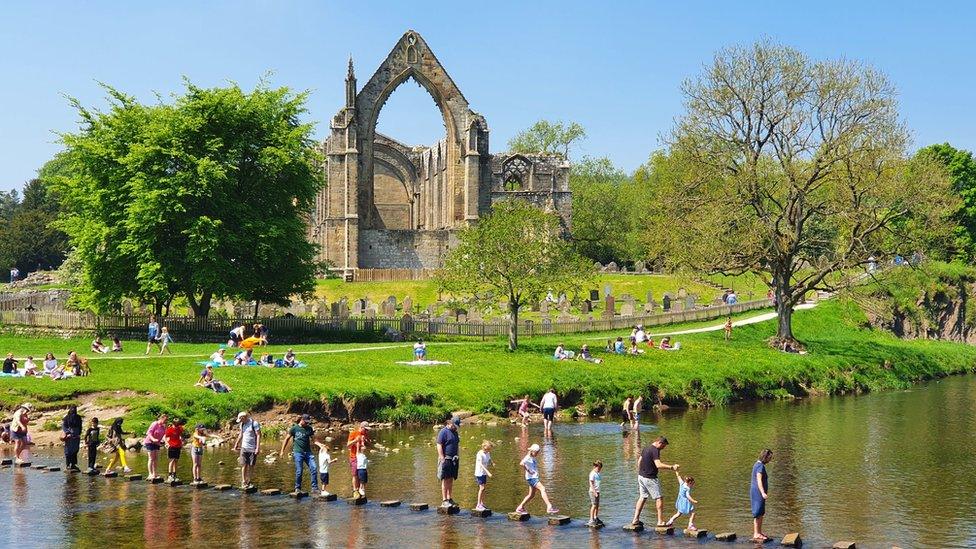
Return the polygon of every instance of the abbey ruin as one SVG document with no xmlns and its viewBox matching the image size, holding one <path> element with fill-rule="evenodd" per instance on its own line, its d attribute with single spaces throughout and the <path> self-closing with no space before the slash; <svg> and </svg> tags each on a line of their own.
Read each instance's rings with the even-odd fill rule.
<svg viewBox="0 0 976 549">
<path fill-rule="evenodd" d="M 489 151 L 489 130 L 485 118 L 471 109 L 466 99 L 418 32 L 407 31 L 365 85 L 359 90 L 351 58 L 345 83 L 345 104 L 331 120 L 331 133 L 321 146 L 327 160 L 327 185 L 319 195 L 310 219 L 309 238 L 320 246 L 320 259 L 347 276 L 359 269 L 432 269 L 442 266 L 445 255 L 454 244 L 458 230 L 489 212 L 493 203 L 513 196 L 558 213 L 568 228 L 571 218 L 571 194 L 569 188 L 569 163 L 560 156 L 506 153 L 493 155 Z M 385 102 L 400 85 L 412 78 L 429 92 L 442 114 L 446 136 L 435 144 L 418 146 L 405 144 L 376 132 L 377 118 Z"/>
</svg>

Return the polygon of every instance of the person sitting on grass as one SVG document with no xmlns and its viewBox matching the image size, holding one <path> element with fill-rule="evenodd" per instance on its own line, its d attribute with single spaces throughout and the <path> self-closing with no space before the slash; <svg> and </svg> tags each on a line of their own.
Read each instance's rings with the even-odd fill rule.
<svg viewBox="0 0 976 549">
<path fill-rule="evenodd" d="M 225 350 L 224 348 L 221 348 L 216 351 L 210 356 L 209 361 L 211 365 L 222 366 L 226 366 L 226 361 L 224 356 Z"/>
<path fill-rule="evenodd" d="M 673 350 L 680 350 L 680 343 L 676 343 L 672 344 L 670 338 L 666 336 L 666 337 L 662 338 L 659 348 L 662 350 L 672 351 Z"/>
<path fill-rule="evenodd" d="M 413 345 L 415 361 L 427 361 L 427 352 L 426 345 L 422 339 L 418 339 L 418 341 Z"/>
<path fill-rule="evenodd" d="M 584 344 L 576 358 L 585 361 L 597 364 L 603 363 L 602 359 L 594 357 L 591 353 L 587 344 Z"/>
<path fill-rule="evenodd" d="M 618 336 L 614 344 L 613 352 L 616 354 L 626 354 L 626 350 L 623 342 L 623 338 Z"/>
<path fill-rule="evenodd" d="M 9 375 L 16 374 L 18 369 L 19 362 L 14 358 L 14 354 L 12 352 L 8 352 L 6 357 L 3 362 L 2 372 Z"/>
<path fill-rule="evenodd" d="M 250 365 L 253 361 L 253 349 L 249 348 L 240 352 L 235 356 L 234 365 Z"/>
<path fill-rule="evenodd" d="M 122 343 L 117 335 L 113 337 L 111 352 L 123 352 L 123 348 Z"/>
<path fill-rule="evenodd" d="M 613 341 L 609 338 L 605 347 L 605 352 L 610 353 L 614 353 L 615 349 Z"/>
<path fill-rule="evenodd" d="M 570 352 L 566 351 L 564 345 L 561 343 L 557 345 L 557 346 L 552 357 L 556 360 L 570 360 L 574 355 Z"/>
<path fill-rule="evenodd" d="M 628 351 L 628 355 L 637 356 L 644 353 L 644 350 L 640 349 L 639 348 L 637 343 L 636 340 L 632 341 Z"/>
<path fill-rule="evenodd" d="M 43 362 L 43 375 L 47 376 L 54 380 L 60 379 L 62 377 L 63 371 L 54 355 L 51 353 L 47 353 Z"/>
<path fill-rule="evenodd" d="M 41 373 L 39 372 L 36 364 L 34 363 L 32 355 L 28 355 L 24 363 L 24 377 L 40 377 Z"/>
<path fill-rule="evenodd" d="M 200 378 L 194 386 L 197 386 L 210 389 L 217 393 L 226 393 L 231 391 L 227 385 L 220 381 L 215 379 L 213 375 L 213 365 L 208 364 L 200 374 Z"/>
<path fill-rule="evenodd" d="M 289 348 L 283 359 L 283 366 L 286 367 L 292 368 L 297 366 L 297 359 L 295 354 L 291 348 Z"/>
<path fill-rule="evenodd" d="M 100 336 L 97 336 L 91 343 L 91 352 L 106 354 L 110 352 L 107 346 L 104 345 Z"/>
<path fill-rule="evenodd" d="M 69 354 L 65 364 L 65 369 L 70 371 L 76 377 L 88 375 L 88 367 L 87 360 L 80 358 L 75 351 L 69 351 Z"/>
<path fill-rule="evenodd" d="M 274 367 L 275 365 L 273 357 L 270 353 L 262 353 L 262 354 L 258 362 L 259 365 L 264 366 L 270 367 Z"/>
</svg>

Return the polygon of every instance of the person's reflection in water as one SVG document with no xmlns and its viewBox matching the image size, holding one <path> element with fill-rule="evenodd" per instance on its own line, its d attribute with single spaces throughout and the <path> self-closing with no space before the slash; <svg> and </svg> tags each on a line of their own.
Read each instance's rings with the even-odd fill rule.
<svg viewBox="0 0 976 549">
<path fill-rule="evenodd" d="M 446 548 L 460 547 L 467 544 L 462 544 L 460 538 L 456 523 L 457 521 L 451 519 L 445 516 L 440 522 L 439 528 L 440 540 L 439 547 Z"/>
<path fill-rule="evenodd" d="M 554 437 L 548 439 L 544 439 L 541 450 L 541 460 L 546 474 L 546 478 L 549 482 L 553 481 L 556 477 L 555 441 Z"/>
<path fill-rule="evenodd" d="M 365 511 L 362 507 L 357 506 L 350 510 L 347 529 L 347 538 L 346 547 L 358 547 L 364 545 L 364 537 L 365 537 L 363 516 Z"/>
<path fill-rule="evenodd" d="M 518 440 L 519 454 L 522 455 L 526 454 L 528 452 L 529 442 L 529 433 L 527 425 L 522 425 L 520 435 Z"/>
<path fill-rule="evenodd" d="M 146 492 L 142 496 L 145 500 L 145 511 L 143 517 L 144 540 L 147 546 L 163 545 L 164 541 L 161 536 L 158 521 L 158 495 L 154 485 L 148 485 Z"/>
<path fill-rule="evenodd" d="M 238 547 L 252 547 L 257 546 L 258 536 L 255 506 L 252 499 L 249 496 L 241 493 L 239 499 L 238 538 Z"/>
<path fill-rule="evenodd" d="M 624 461 L 632 461 L 636 460 L 640 453 L 641 445 L 641 436 L 640 431 L 625 431 L 622 433 L 623 443 L 623 457 Z"/>
<path fill-rule="evenodd" d="M 165 501 L 165 517 L 166 539 L 171 545 L 181 540 L 184 535 L 180 513 L 182 506 L 182 502 L 180 502 L 177 493 L 174 489 L 166 490 Z"/>
<path fill-rule="evenodd" d="M 488 539 L 487 527 L 484 521 L 479 521 L 474 523 L 474 534 L 473 547 L 476 549 L 484 549 L 492 546 Z"/>
<path fill-rule="evenodd" d="M 203 536 L 202 513 L 201 511 L 202 507 L 200 500 L 202 496 L 200 490 L 194 488 L 191 493 L 190 500 L 189 533 L 190 538 L 194 543 L 203 544 L 204 540 Z"/>
</svg>

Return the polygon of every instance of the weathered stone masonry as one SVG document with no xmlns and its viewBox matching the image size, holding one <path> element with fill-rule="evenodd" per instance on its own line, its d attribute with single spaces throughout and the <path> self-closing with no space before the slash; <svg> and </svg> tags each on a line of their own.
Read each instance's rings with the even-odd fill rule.
<svg viewBox="0 0 976 549">
<path fill-rule="evenodd" d="M 489 129 L 483 116 L 471 110 L 465 98 L 422 38 L 415 31 L 407 31 L 363 88 L 358 90 L 351 58 L 346 79 L 346 105 L 331 119 L 331 136 L 321 145 L 327 160 L 328 185 L 318 197 L 310 219 L 309 238 L 320 245 L 320 259 L 346 274 L 361 268 L 436 268 L 442 266 L 444 257 L 455 242 L 458 229 L 475 222 L 498 201 L 514 196 L 560 214 L 568 229 L 571 219 L 571 195 L 568 185 L 569 163 L 555 155 L 489 154 L 488 142 Z M 411 77 L 431 94 L 444 119 L 446 138 L 430 146 L 409 146 L 376 132 L 377 116 L 391 93 Z"/>
</svg>

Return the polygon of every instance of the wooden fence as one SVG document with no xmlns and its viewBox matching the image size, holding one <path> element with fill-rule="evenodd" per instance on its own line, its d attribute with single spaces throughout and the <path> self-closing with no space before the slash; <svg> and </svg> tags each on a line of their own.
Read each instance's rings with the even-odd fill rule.
<svg viewBox="0 0 976 549">
<path fill-rule="evenodd" d="M 353 280 L 357 282 L 389 282 L 394 281 L 427 280 L 433 278 L 436 274 L 437 270 L 433 269 L 367 269 L 353 270 Z"/>
<path fill-rule="evenodd" d="M 390 329 L 407 337 L 463 336 L 486 338 L 507 335 L 509 327 L 507 322 L 495 320 L 487 323 L 461 322 L 422 317 L 376 318 L 356 317 L 340 318 L 289 317 L 228 319 L 214 317 L 206 318 L 177 316 L 160 318 L 159 324 L 168 328 L 176 341 L 221 341 L 228 338 L 230 329 L 237 324 L 249 325 L 258 322 L 268 326 L 273 341 L 281 343 L 296 343 L 326 341 L 376 341 L 388 339 Z M 684 322 L 712 320 L 728 315 L 772 306 L 772 300 L 761 299 L 728 306 L 723 305 L 637 316 L 616 316 L 612 319 L 577 320 L 568 322 L 519 321 L 519 335 L 528 337 L 544 335 L 625 330 L 639 323 L 647 327 Z M 30 327 L 46 330 L 76 331 L 118 336 L 123 339 L 141 339 L 146 336 L 148 320 L 147 316 L 99 316 L 82 312 L 0 311 L 0 326 Z"/>
</svg>

